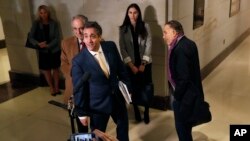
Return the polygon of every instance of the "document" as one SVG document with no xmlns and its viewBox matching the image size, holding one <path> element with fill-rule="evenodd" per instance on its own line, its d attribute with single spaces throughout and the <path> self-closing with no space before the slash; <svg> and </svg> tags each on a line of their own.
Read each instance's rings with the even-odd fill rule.
<svg viewBox="0 0 250 141">
<path fill-rule="evenodd" d="M 121 81 L 118 82 L 119 88 L 124 98 L 129 105 L 132 101 L 130 94 L 127 88 L 126 84 L 125 84 Z"/>
</svg>

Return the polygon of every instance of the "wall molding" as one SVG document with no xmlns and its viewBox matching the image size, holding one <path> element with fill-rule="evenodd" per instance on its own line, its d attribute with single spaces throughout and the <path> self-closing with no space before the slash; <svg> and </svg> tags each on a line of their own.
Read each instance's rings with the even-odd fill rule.
<svg viewBox="0 0 250 141">
<path fill-rule="evenodd" d="M 10 80 L 12 87 L 16 88 L 20 87 L 31 86 L 29 85 L 43 87 L 45 86 L 49 86 L 48 85 L 43 74 L 36 75 L 27 73 L 20 72 L 14 71 L 9 71 Z M 59 85 L 60 89 L 64 89 L 65 87 L 64 78 L 60 78 Z"/>
<path fill-rule="evenodd" d="M 201 70 L 201 74 L 202 80 L 208 76 L 224 59 L 236 48 L 237 48 L 240 43 L 250 35 L 250 28 L 248 29 L 243 33 L 231 44 L 218 55 L 212 60 L 202 69 Z"/>
<path fill-rule="evenodd" d="M 5 40 L 0 40 L 0 49 L 5 48 L 6 48 L 6 44 Z"/>
</svg>

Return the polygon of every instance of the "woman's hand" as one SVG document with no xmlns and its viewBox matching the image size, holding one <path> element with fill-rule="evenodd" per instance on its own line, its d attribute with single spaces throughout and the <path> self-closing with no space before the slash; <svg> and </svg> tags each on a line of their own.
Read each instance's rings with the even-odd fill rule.
<svg viewBox="0 0 250 141">
<path fill-rule="evenodd" d="M 139 70 L 136 66 L 132 66 L 132 68 L 131 69 L 134 74 L 137 74 Z"/>
<path fill-rule="evenodd" d="M 128 65 L 133 73 L 136 74 L 138 73 L 139 69 L 131 62 L 129 62 Z"/>
<path fill-rule="evenodd" d="M 139 72 L 144 72 L 145 68 L 145 65 L 140 65 L 139 68 Z"/>
<path fill-rule="evenodd" d="M 48 47 L 46 41 L 44 41 L 39 43 L 38 44 L 40 48 L 47 48 Z"/>
</svg>

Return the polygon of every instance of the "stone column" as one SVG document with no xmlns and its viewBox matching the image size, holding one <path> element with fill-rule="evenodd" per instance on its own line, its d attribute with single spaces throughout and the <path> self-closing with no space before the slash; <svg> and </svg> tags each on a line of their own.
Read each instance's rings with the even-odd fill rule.
<svg viewBox="0 0 250 141">
<path fill-rule="evenodd" d="M 39 74 L 37 55 L 36 51 L 34 50 L 25 48 L 25 43 L 28 31 L 29 31 L 32 24 L 31 13 L 31 4 L 29 0 L 16 1 L 10 0 L 8 1 L 0 1 L 0 13 L 2 20 L 3 27 L 5 36 L 5 40 L 10 64 L 10 70 L 9 72 L 11 81 L 14 86 L 17 79 L 18 80 L 22 80 L 18 82 L 25 83 L 34 83 L 38 82 Z"/>
</svg>

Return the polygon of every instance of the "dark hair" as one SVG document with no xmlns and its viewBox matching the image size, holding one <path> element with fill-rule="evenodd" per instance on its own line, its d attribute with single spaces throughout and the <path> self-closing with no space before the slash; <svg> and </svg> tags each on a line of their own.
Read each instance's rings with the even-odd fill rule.
<svg viewBox="0 0 250 141">
<path fill-rule="evenodd" d="M 168 25 L 173 29 L 179 34 L 184 34 L 184 31 L 182 26 L 181 23 L 175 20 L 170 20 L 172 21 L 169 21 L 165 24 Z"/>
<path fill-rule="evenodd" d="M 147 35 L 148 34 L 146 28 L 145 29 L 145 24 L 143 20 L 142 21 L 142 16 L 141 11 L 139 7 L 136 3 L 133 3 L 129 5 L 126 11 L 125 17 L 123 23 L 120 27 L 120 29 L 124 27 L 125 27 L 125 30 L 122 32 L 126 33 L 131 24 L 128 14 L 129 9 L 131 8 L 135 8 L 138 12 L 138 17 L 136 22 L 135 31 L 136 32 L 143 38 L 145 38 Z"/>
<path fill-rule="evenodd" d="M 85 27 L 83 28 L 94 28 L 96 31 L 98 36 L 101 36 L 102 34 L 102 28 L 101 27 L 97 22 L 93 21 L 87 21 L 89 22 L 85 23 Z"/>
</svg>

